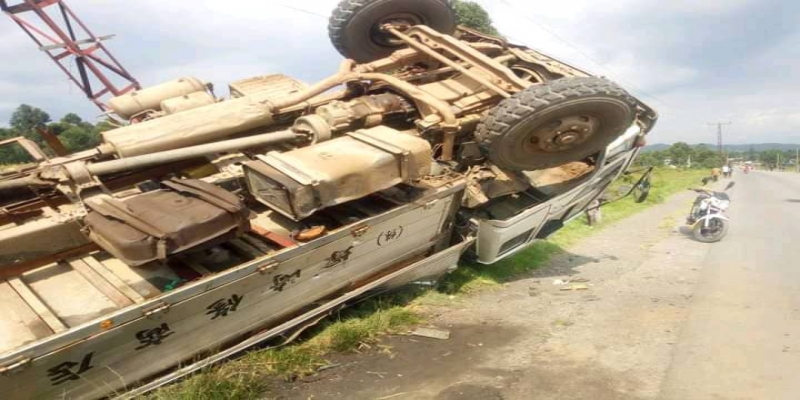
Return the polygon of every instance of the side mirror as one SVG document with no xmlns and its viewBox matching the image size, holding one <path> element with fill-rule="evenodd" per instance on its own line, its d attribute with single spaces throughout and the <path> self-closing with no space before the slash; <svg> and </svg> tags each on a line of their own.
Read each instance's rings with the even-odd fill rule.
<svg viewBox="0 0 800 400">
<path fill-rule="evenodd" d="M 730 182 L 729 183 L 724 190 L 725 191 L 726 191 L 734 187 L 735 186 L 735 182 L 732 181 Z"/>
<path fill-rule="evenodd" d="M 605 202 L 602 204 L 606 204 L 620 200 L 629 196 L 633 195 L 635 203 L 643 203 L 649 196 L 651 188 L 651 175 L 654 167 L 649 167 L 642 175 L 636 182 L 636 183 L 629 187 L 626 186 L 626 192 L 617 198 Z"/>
<path fill-rule="evenodd" d="M 616 198 L 610 200 L 606 199 L 598 198 L 599 204 L 601 206 L 621 200 L 633 194 L 635 203 L 642 203 L 648 198 L 651 188 L 651 175 L 654 167 L 649 167 L 636 182 L 632 187 L 625 186 L 626 193 Z M 633 172 L 627 171 L 622 174 L 630 174 Z M 642 170 L 640 168 L 637 172 Z"/>
<path fill-rule="evenodd" d="M 651 189 L 651 174 L 652 170 L 648 170 L 633 187 L 632 191 L 635 203 L 642 203 L 647 200 Z"/>
</svg>

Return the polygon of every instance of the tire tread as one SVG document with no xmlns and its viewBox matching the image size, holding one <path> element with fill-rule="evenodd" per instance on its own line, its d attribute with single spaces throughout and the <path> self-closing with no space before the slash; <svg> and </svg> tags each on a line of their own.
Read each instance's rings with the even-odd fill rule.
<svg viewBox="0 0 800 400">
<path fill-rule="evenodd" d="M 479 141 L 481 147 L 491 160 L 502 167 L 492 156 L 492 151 L 496 144 L 516 125 L 532 114 L 557 104 L 578 98 L 600 95 L 620 99 L 635 109 L 637 101 L 623 89 L 614 83 L 606 79 L 597 77 L 582 77 L 580 78 L 565 78 L 530 87 L 513 95 L 503 101 L 486 115 L 476 129 L 476 137 Z"/>
</svg>

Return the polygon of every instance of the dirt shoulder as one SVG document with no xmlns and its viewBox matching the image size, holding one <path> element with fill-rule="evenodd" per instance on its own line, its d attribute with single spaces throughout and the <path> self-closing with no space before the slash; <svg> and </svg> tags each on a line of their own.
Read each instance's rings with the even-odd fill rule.
<svg viewBox="0 0 800 400">
<path fill-rule="evenodd" d="M 512 399 L 521 398 L 554 399 L 594 398 L 611 399 L 649 399 L 657 396 L 682 324 L 687 318 L 687 308 L 708 246 L 689 239 L 677 229 L 693 196 L 687 192 L 615 224 L 554 257 L 543 267 L 498 289 L 467 298 L 455 304 L 430 310 L 429 325 L 450 331 L 450 339 L 440 340 L 408 335 L 389 336 L 358 353 L 331 357 L 331 367 L 316 375 L 293 382 L 275 382 L 267 397 L 296 399 L 345 397 L 356 399 Z M 570 281 L 564 285 L 554 285 L 555 280 Z"/>
</svg>

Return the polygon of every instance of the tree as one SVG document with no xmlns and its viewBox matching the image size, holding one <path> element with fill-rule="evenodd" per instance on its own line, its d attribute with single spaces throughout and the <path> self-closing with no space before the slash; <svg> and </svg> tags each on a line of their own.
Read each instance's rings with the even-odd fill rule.
<svg viewBox="0 0 800 400">
<path fill-rule="evenodd" d="M 649 151 L 640 153 L 637 159 L 637 164 L 641 166 L 647 166 L 645 167 L 656 166 L 662 166 L 665 158 L 662 151 Z"/>
<path fill-rule="evenodd" d="M 48 124 L 47 128 L 53 134 L 58 136 L 68 151 L 75 152 L 91 148 L 97 146 L 100 142 L 100 134 L 102 131 L 109 130 L 111 126 L 106 123 L 100 123 L 95 126 L 90 123 L 84 121 L 76 114 L 70 113 L 63 116 L 59 122 Z"/>
<path fill-rule="evenodd" d="M 0 167 L 9 164 L 18 164 L 27 163 L 32 161 L 31 157 L 17 144 L 8 144 L 4 146 L 0 146 Z M 13 130 L 0 128 L 0 141 L 18 136 L 20 136 Z"/>
<path fill-rule="evenodd" d="M 10 120 L 10 126 L 21 135 L 28 137 L 33 138 L 35 134 L 35 128 L 44 126 L 51 121 L 50 117 L 47 113 L 40 109 L 26 104 L 22 104 L 13 113 Z"/>
<path fill-rule="evenodd" d="M 756 154 L 755 147 L 751 145 L 749 148 L 747 155 L 748 160 L 751 161 L 755 160 L 756 156 Z"/>
<path fill-rule="evenodd" d="M 713 150 L 706 146 L 702 145 L 697 145 L 693 150 L 693 166 L 700 168 L 704 168 L 708 169 L 722 167 L 723 161 L 718 152 Z"/>
<path fill-rule="evenodd" d="M 57 136 L 69 152 L 75 152 L 88 149 L 97 146 L 100 142 L 102 132 L 114 129 L 114 126 L 106 122 L 95 124 L 83 121 L 81 117 L 73 113 L 66 114 L 57 122 L 50 122 L 50 117 L 44 110 L 24 104 L 19 106 L 13 114 L 10 121 L 11 129 L 0 129 L 0 140 L 19 136 L 23 136 L 34 141 L 50 156 L 55 155 L 35 128 L 45 128 L 50 133 Z M 7 164 L 18 164 L 32 162 L 31 157 L 18 145 L 0 146 L 0 165 Z"/>
<path fill-rule="evenodd" d="M 98 134 L 92 130 L 87 130 L 78 126 L 74 126 L 60 134 L 59 138 L 70 153 L 91 148 L 96 146 L 100 143 L 100 138 Z"/>
<path fill-rule="evenodd" d="M 61 118 L 60 122 L 74 125 L 78 125 L 82 123 L 83 123 L 83 121 L 81 117 L 73 113 L 68 113 Z"/>
<path fill-rule="evenodd" d="M 671 160 L 673 165 L 680 166 L 684 166 L 688 163 L 689 157 L 692 157 L 694 163 L 696 161 L 694 158 L 694 152 L 692 148 L 687 143 L 681 142 L 677 142 L 670 147 L 667 151 L 668 156 Z"/>
<path fill-rule="evenodd" d="M 486 34 L 493 35 L 500 35 L 496 28 L 492 25 L 492 21 L 487 11 L 480 5 L 472 1 L 460 0 L 452 0 L 451 3 L 456 15 L 456 22 L 461 25 L 474 29 Z"/>
</svg>

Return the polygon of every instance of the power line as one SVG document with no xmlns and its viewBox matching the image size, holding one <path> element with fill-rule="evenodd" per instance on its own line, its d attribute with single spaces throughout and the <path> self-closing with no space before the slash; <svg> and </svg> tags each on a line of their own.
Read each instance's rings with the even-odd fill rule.
<svg viewBox="0 0 800 400">
<path fill-rule="evenodd" d="M 323 15 L 316 12 L 285 4 L 278 2 L 273 2 L 273 4 L 289 9 L 303 13 L 323 18 L 327 20 L 328 16 Z"/>
<path fill-rule="evenodd" d="M 598 60 L 548 27 L 541 23 L 540 23 L 521 11 L 507 0 L 498 0 L 516 13 L 549 34 L 554 38 L 573 49 L 579 54 L 602 68 L 616 80 L 620 81 L 631 87 L 642 94 L 665 105 L 669 106 L 668 103 L 657 97 L 648 93 L 636 85 L 620 76 L 618 76 L 604 63 Z"/>
</svg>

